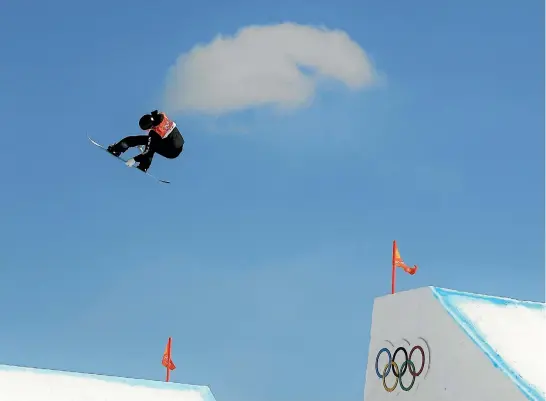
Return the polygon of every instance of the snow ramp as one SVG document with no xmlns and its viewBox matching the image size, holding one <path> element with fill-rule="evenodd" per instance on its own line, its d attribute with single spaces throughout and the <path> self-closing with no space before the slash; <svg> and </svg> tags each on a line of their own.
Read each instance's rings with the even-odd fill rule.
<svg viewBox="0 0 546 401">
<path fill-rule="evenodd" d="M 123 378 L 99 375 L 67 372 L 0 365 L 0 401 L 7 401 L 215 401 L 214 397 L 209 388 L 205 386 L 187 385 L 168 382 Z"/>
<path fill-rule="evenodd" d="M 546 393 L 546 305 L 541 303 L 467 293 L 435 287 L 425 287 L 376 298 L 374 302 L 364 397 L 364 401 L 384 401 L 388 400 L 415 401 L 544 401 Z"/>
</svg>

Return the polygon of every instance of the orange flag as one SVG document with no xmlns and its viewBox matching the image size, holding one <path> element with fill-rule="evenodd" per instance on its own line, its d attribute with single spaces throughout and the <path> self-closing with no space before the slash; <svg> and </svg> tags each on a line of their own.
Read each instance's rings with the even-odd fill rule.
<svg viewBox="0 0 546 401">
<path fill-rule="evenodd" d="M 415 274 L 418 268 L 416 264 L 412 267 L 411 267 L 405 263 L 401 257 L 397 246 L 396 241 L 393 241 L 392 258 L 392 268 L 391 291 L 392 295 L 395 293 L 396 273 L 396 268 L 398 267 L 403 269 L 407 273 L 411 275 Z"/>
<path fill-rule="evenodd" d="M 394 242 L 394 249 L 393 262 L 394 266 L 392 267 L 397 267 L 401 268 L 407 273 L 411 275 L 415 274 L 418 268 L 417 264 L 412 267 L 408 266 L 403 260 L 400 255 L 396 242 Z"/>
<path fill-rule="evenodd" d="M 171 343 L 172 341 L 170 337 L 169 339 L 164 352 L 162 361 L 162 365 L 168 369 L 169 370 L 174 370 L 177 368 L 176 367 L 171 358 Z"/>
</svg>

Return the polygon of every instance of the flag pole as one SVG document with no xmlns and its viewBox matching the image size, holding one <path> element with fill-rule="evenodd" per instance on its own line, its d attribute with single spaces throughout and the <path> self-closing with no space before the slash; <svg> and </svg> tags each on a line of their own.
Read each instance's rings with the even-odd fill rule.
<svg viewBox="0 0 546 401">
<path fill-rule="evenodd" d="M 391 294 L 394 294 L 395 292 L 395 287 L 396 273 L 395 262 L 396 242 L 396 240 L 393 240 L 392 257 L 392 268 L 391 287 Z"/>
</svg>

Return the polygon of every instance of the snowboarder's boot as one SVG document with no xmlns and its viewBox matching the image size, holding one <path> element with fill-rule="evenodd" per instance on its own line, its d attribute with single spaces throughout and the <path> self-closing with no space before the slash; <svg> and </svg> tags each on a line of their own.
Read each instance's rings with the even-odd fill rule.
<svg viewBox="0 0 546 401">
<path fill-rule="evenodd" d="M 149 167 L 149 166 L 142 165 L 144 164 L 142 162 L 140 163 L 135 167 L 138 169 L 144 172 L 145 173 L 146 173 Z"/>
<path fill-rule="evenodd" d="M 111 153 L 113 155 L 117 157 L 119 157 L 123 152 L 117 149 L 116 150 L 116 145 L 109 145 L 107 149 L 107 151 Z"/>
</svg>

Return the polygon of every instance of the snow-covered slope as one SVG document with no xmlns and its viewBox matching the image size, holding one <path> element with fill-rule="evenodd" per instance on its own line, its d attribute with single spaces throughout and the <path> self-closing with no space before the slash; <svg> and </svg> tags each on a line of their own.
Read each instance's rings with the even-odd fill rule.
<svg viewBox="0 0 546 401">
<path fill-rule="evenodd" d="M 210 389 L 205 386 L 197 386 L 146 380 L 130 379 L 98 375 L 94 375 L 0 365 L 0 400 L 5 401 L 157 401 L 215 401 Z"/>
<path fill-rule="evenodd" d="M 466 333 L 489 358 L 494 366 L 502 370 L 531 400 L 544 400 L 546 392 L 546 366 L 543 361 L 546 356 L 546 305 L 542 303 L 467 293 L 438 288 L 432 288 L 434 295 Z"/>
</svg>

